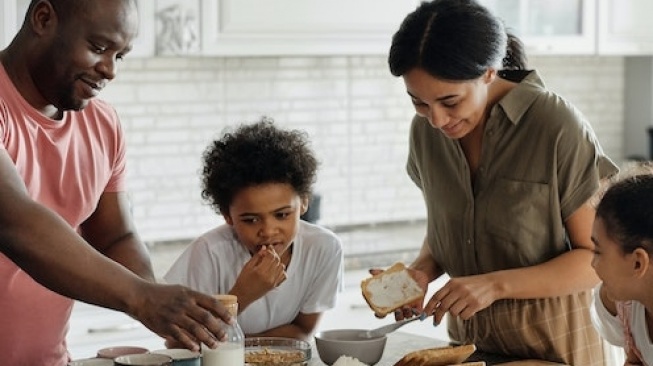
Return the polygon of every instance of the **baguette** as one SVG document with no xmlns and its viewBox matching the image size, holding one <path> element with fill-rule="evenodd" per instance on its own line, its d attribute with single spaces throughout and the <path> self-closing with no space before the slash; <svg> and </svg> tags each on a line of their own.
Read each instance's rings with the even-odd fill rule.
<svg viewBox="0 0 653 366">
<path fill-rule="evenodd" d="M 424 349 L 408 353 L 393 366 L 444 366 L 460 364 L 466 360 L 477 348 L 473 345 L 463 345 L 459 346 L 450 346 L 426 349 Z M 479 365 L 476 363 L 469 363 L 466 365 Z"/>
<path fill-rule="evenodd" d="M 410 304 L 424 298 L 424 291 L 420 285 L 414 280 L 403 263 L 395 263 L 385 271 L 366 279 L 362 281 L 361 286 L 363 296 L 370 307 L 376 314 L 382 317 L 405 305 Z"/>
</svg>

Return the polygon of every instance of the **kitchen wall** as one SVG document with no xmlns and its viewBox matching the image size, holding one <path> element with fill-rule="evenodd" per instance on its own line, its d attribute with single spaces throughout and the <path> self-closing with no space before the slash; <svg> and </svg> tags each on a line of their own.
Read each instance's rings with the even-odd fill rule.
<svg viewBox="0 0 653 366">
<path fill-rule="evenodd" d="M 426 216 L 420 193 L 406 176 L 404 167 L 407 150 L 407 134 L 413 110 L 400 79 L 393 78 L 387 70 L 385 57 L 359 57 L 184 58 L 151 58 L 127 60 L 122 64 L 118 78 L 103 92 L 103 98 L 113 103 L 122 119 L 128 143 L 129 185 L 135 218 L 142 238 L 148 242 L 189 239 L 222 222 L 201 200 L 198 173 L 201 167 L 201 154 L 208 142 L 229 126 L 242 122 L 253 122 L 263 115 L 273 117 L 279 125 L 306 130 L 310 135 L 321 164 L 316 190 L 322 195 L 320 223 L 330 226 L 342 226 L 420 220 Z M 606 152 L 619 163 L 623 158 L 623 111 L 624 59 L 620 57 L 589 57 L 537 57 L 530 60 L 532 66 L 539 70 L 549 87 L 577 105 L 591 122 Z"/>
</svg>

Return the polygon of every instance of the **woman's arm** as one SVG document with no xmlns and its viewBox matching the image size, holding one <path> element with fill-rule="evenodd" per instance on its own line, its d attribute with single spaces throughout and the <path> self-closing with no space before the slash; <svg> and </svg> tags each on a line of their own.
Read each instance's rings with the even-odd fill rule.
<svg viewBox="0 0 653 366">
<path fill-rule="evenodd" d="M 523 299 L 562 296 L 592 288 L 599 280 L 591 265 L 593 245 L 591 241 L 591 229 L 595 211 L 588 201 L 580 207 L 564 222 L 572 245 L 572 250 L 541 264 L 533 266 L 492 272 L 479 275 L 453 278 L 433 295 L 423 310 L 428 314 L 434 314 L 434 321 L 439 323 L 446 312 L 467 320 L 477 312 L 486 308 L 499 299 Z"/>
<path fill-rule="evenodd" d="M 427 284 L 435 280 L 441 276 L 443 272 L 439 267 L 435 261 L 430 250 L 426 237 L 425 237 L 421 248 L 417 258 L 413 262 L 408 268 L 411 270 L 422 272 L 425 276 L 422 282 L 426 279 L 427 280 Z M 416 278 L 419 283 L 420 278 Z"/>
<path fill-rule="evenodd" d="M 516 299 L 539 298 L 546 297 L 561 296 L 593 288 L 600 280 L 591 266 L 593 252 L 593 244 L 591 240 L 591 229 L 595 214 L 595 210 L 590 203 L 586 202 L 573 213 L 564 223 L 572 246 L 572 250 L 541 264 L 534 266 L 494 272 L 487 275 L 489 281 L 493 283 L 497 290 L 496 299 L 512 298 Z"/>
</svg>

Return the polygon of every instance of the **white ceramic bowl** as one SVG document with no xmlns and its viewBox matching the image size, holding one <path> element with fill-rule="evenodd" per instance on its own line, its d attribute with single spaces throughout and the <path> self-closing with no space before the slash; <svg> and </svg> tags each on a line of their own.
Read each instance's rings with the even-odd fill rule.
<svg viewBox="0 0 653 366">
<path fill-rule="evenodd" d="M 381 359 L 385 346 L 387 340 L 386 336 L 371 338 L 364 338 L 359 335 L 367 330 L 359 329 L 341 329 L 339 330 L 328 330 L 320 332 L 315 335 L 315 343 L 320 358 L 326 365 L 332 365 L 339 357 L 343 355 L 356 358 L 360 361 L 369 365 L 374 365 Z"/>
</svg>

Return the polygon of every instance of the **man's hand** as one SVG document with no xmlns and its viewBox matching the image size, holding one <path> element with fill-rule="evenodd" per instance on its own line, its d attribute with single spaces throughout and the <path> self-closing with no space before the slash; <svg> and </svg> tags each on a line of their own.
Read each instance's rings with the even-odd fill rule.
<svg viewBox="0 0 653 366">
<path fill-rule="evenodd" d="M 158 335 L 166 339 L 166 344 L 180 344 L 193 351 L 199 351 L 201 342 L 214 349 L 219 342 L 225 340 L 226 335 L 223 329 L 223 322 L 228 323 L 235 321 L 217 299 L 212 296 L 193 291 L 183 286 L 155 284 L 143 281 L 139 293 L 135 297 L 134 305 L 130 304 L 128 313 Z"/>
</svg>

